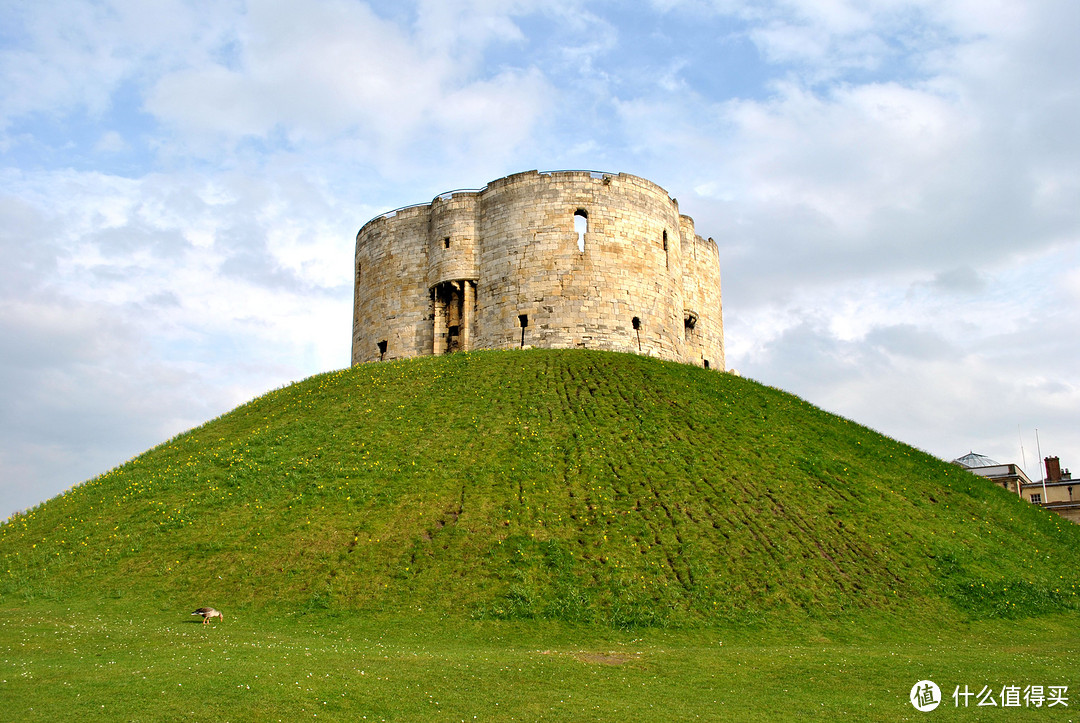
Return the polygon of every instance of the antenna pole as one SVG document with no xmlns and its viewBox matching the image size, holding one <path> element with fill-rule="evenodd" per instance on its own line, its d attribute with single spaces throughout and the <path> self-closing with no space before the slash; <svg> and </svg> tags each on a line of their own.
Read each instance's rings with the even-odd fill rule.
<svg viewBox="0 0 1080 723">
<path fill-rule="evenodd" d="M 1024 447 L 1020 425 L 1018 423 L 1018 434 L 1022 455 L 1023 467 L 1026 474 L 1026 455 Z M 1018 489 L 1018 493 L 1022 498 L 1022 486 L 1019 480 L 1017 484 Z"/>
<path fill-rule="evenodd" d="M 1045 505 L 1048 501 L 1047 497 L 1045 473 L 1045 467 L 1042 462 L 1041 445 L 1039 442 L 1038 429 L 1035 427 L 1035 431 L 1040 464 L 1040 473 L 1043 491 L 1042 500 L 1042 504 Z"/>
</svg>

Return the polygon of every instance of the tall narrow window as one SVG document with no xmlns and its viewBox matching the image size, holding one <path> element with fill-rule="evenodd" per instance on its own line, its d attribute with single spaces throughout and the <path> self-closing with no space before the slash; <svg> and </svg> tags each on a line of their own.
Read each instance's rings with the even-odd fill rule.
<svg viewBox="0 0 1080 723">
<path fill-rule="evenodd" d="M 445 237 L 444 240 L 444 247 L 445 249 L 449 249 L 451 244 L 451 240 L 450 237 Z"/>
<path fill-rule="evenodd" d="M 574 229 L 578 236 L 578 246 L 579 252 L 583 252 L 585 247 L 585 235 L 588 230 L 588 220 L 587 212 L 582 209 L 577 209 L 574 214 Z"/>
<path fill-rule="evenodd" d="M 669 251 L 668 250 L 668 235 L 665 229 L 662 236 L 662 247 L 665 252 Z"/>
<path fill-rule="evenodd" d="M 387 350 L 387 340 L 383 340 L 378 342 L 379 356 L 380 361 L 383 361 L 385 354 Z"/>
<path fill-rule="evenodd" d="M 639 354 L 641 351 L 641 343 L 640 334 L 641 322 L 640 318 L 636 316 L 632 318 L 632 325 L 636 335 L 638 348 L 639 348 Z"/>
<path fill-rule="evenodd" d="M 520 345 L 522 349 L 524 347 L 525 335 L 525 330 L 528 325 L 528 314 L 520 314 L 519 317 L 519 323 L 521 330 L 521 336 Z"/>
</svg>

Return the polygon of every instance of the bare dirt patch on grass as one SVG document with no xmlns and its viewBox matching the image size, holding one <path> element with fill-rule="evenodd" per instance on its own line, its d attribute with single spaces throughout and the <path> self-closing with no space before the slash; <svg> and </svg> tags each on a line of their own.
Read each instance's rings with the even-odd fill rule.
<svg viewBox="0 0 1080 723">
<path fill-rule="evenodd" d="M 614 666 L 640 660 L 641 656 L 637 653 L 629 653 L 613 651 L 604 652 L 586 651 L 561 652 L 559 651 L 545 650 L 539 651 L 541 655 L 559 655 L 571 657 L 583 663 Z"/>
</svg>

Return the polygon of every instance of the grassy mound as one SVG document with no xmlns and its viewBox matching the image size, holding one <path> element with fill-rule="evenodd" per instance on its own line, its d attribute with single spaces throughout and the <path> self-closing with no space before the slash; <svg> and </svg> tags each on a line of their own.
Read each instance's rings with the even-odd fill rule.
<svg viewBox="0 0 1080 723">
<path fill-rule="evenodd" d="M 547 619 L 632 626 L 760 620 L 774 615 L 836 619 L 863 611 L 975 618 L 1020 616 L 1080 607 L 1080 576 L 1074 563 L 1080 529 L 968 473 L 780 391 L 729 375 L 631 355 L 595 352 L 480 352 L 352 368 L 315 377 L 260 397 L 0 526 L 0 596 L 9 601 L 136 595 L 166 604 L 283 609 L 298 613 L 355 609 L 400 614 L 416 610 L 462 618 Z"/>
</svg>

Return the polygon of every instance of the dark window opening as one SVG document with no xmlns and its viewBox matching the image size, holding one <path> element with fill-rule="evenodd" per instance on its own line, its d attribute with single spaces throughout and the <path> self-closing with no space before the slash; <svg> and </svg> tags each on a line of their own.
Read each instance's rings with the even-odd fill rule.
<svg viewBox="0 0 1080 723">
<path fill-rule="evenodd" d="M 450 237 L 445 237 L 444 242 L 444 248 L 449 249 L 450 247 Z"/>
<path fill-rule="evenodd" d="M 578 246 L 579 252 L 583 252 L 585 247 L 585 235 L 588 230 L 588 217 L 587 212 L 583 209 L 577 209 L 574 214 L 574 229 L 578 236 Z"/>
<path fill-rule="evenodd" d="M 668 235 L 665 229 L 662 236 L 662 244 L 664 252 L 668 251 Z"/>
<path fill-rule="evenodd" d="M 458 337 L 460 328 L 458 325 L 453 325 L 448 328 L 448 332 L 449 336 L 454 337 Z"/>
<path fill-rule="evenodd" d="M 642 349 L 640 334 L 641 322 L 640 318 L 636 316 L 632 318 L 632 326 L 635 331 L 639 353 L 643 350 Z"/>
<path fill-rule="evenodd" d="M 633 317 L 632 322 L 633 328 L 636 330 L 640 330 L 641 324 L 640 318 L 638 317 Z"/>
<path fill-rule="evenodd" d="M 696 313 L 691 310 L 684 309 L 684 329 L 683 338 L 686 345 L 686 352 L 690 354 L 700 353 L 704 351 L 702 333 L 696 329 L 699 319 Z"/>
<path fill-rule="evenodd" d="M 380 361 L 383 361 L 385 354 L 387 350 L 387 340 L 383 340 L 378 342 L 379 356 Z"/>
<path fill-rule="evenodd" d="M 703 361 L 704 367 L 705 369 L 709 369 L 710 367 L 709 361 L 706 359 L 704 360 Z"/>
<path fill-rule="evenodd" d="M 520 347 L 523 348 L 525 339 L 525 331 L 528 325 L 528 314 L 522 314 L 518 318 L 521 331 Z"/>
</svg>

